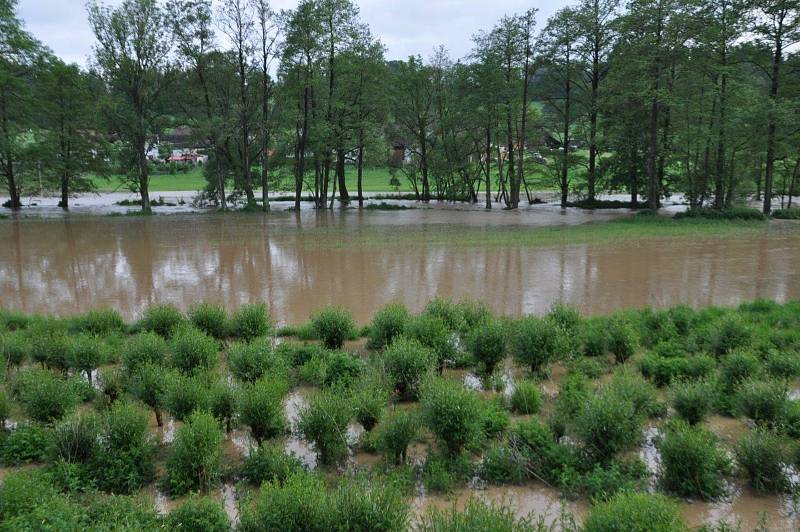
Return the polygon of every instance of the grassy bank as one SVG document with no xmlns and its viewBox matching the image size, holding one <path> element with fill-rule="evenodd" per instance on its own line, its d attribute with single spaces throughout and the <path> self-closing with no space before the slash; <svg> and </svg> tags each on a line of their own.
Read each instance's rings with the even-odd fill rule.
<svg viewBox="0 0 800 532">
<path fill-rule="evenodd" d="M 800 402 L 789 392 L 800 385 L 800 303 L 752 302 L 734 309 L 677 307 L 662 311 L 647 309 L 585 319 L 573 308 L 557 305 L 544 317 L 499 318 L 479 302 L 434 300 L 417 316 L 398 304 L 386 306 L 365 327 L 357 327 L 347 309 L 332 307 L 319 311 L 303 326 L 276 330 L 266 304 L 250 304 L 230 313 L 219 305 L 199 304 L 186 314 L 166 305 L 149 307 L 134 323 L 125 323 L 113 309 L 55 319 L 0 310 L 0 352 L 7 367 L 0 390 L 0 461 L 5 468 L 0 493 L 0 525 L 7 529 L 230 530 L 236 518 L 239 530 L 408 530 L 413 521 L 420 530 L 542 530 L 538 515 L 518 516 L 510 506 L 473 501 L 451 509 L 414 512 L 418 483 L 425 485 L 428 501 L 446 501 L 446 495 L 463 492 L 477 478 L 490 486 L 516 486 L 522 501 L 529 486 L 534 499 L 545 484 L 564 497 L 592 502 L 580 528 L 566 510 L 559 523 L 562 530 L 685 530 L 678 499 L 715 500 L 731 495 L 726 487 L 746 484 L 766 498 L 798 490 L 786 467 L 800 462 Z M 745 515 L 747 529 L 760 517 Z"/>
</svg>

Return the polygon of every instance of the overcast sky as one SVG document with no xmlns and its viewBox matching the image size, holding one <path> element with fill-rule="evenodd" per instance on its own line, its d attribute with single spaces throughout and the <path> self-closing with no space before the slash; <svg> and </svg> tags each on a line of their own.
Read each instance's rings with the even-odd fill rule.
<svg viewBox="0 0 800 532">
<path fill-rule="evenodd" d="M 404 59 L 413 54 L 430 55 L 435 46 L 444 45 L 455 59 L 462 57 L 470 51 L 472 35 L 482 29 L 489 29 L 502 15 L 522 12 L 531 7 L 539 8 L 538 20 L 541 25 L 558 7 L 568 4 L 566 0 L 540 0 L 534 3 L 530 0 L 357 0 L 362 18 L 387 47 L 389 59 Z M 29 31 L 66 61 L 85 65 L 90 54 L 94 39 L 86 17 L 85 0 L 19 0 L 19 14 Z M 298 0 L 273 0 L 272 5 L 275 9 L 294 8 Z M 114 5 L 121 0 L 106 0 Z"/>
</svg>

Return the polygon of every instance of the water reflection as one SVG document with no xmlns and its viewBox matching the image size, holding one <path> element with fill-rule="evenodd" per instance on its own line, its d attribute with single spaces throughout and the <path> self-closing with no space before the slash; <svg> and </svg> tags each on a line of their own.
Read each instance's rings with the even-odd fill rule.
<svg viewBox="0 0 800 532">
<path fill-rule="evenodd" d="M 470 247 L 425 243 L 425 234 L 439 235 L 487 226 L 534 226 L 581 222 L 609 215 L 544 210 L 515 213 L 494 213 L 436 210 L 364 213 L 315 213 L 251 216 L 182 215 L 148 218 L 95 218 L 69 217 L 58 220 L 21 220 L 0 222 L 0 295 L 2 306 L 31 312 L 72 313 L 109 305 L 134 318 L 148 304 L 166 301 L 185 308 L 201 300 L 217 301 L 232 309 L 251 300 L 268 300 L 277 319 L 289 323 L 303 323 L 315 309 L 335 302 L 352 310 L 358 323 L 366 323 L 377 309 L 392 301 L 402 302 L 416 312 L 435 296 L 482 298 L 497 312 L 507 314 L 542 313 L 557 299 L 572 303 L 588 313 L 605 313 L 624 307 L 673 305 L 678 303 L 731 305 L 746 299 L 765 297 L 783 300 L 800 296 L 800 231 L 770 231 L 768 238 L 748 236 L 686 240 L 653 239 L 610 245 L 589 244 L 532 248 L 517 246 Z M 376 231 L 386 239 L 407 228 L 419 234 L 419 245 L 384 247 L 366 244 L 338 245 L 352 236 Z"/>
</svg>

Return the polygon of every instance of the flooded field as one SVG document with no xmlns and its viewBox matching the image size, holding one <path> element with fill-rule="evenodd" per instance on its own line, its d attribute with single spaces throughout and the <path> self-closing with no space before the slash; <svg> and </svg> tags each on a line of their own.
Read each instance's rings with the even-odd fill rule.
<svg viewBox="0 0 800 532">
<path fill-rule="evenodd" d="M 595 212 L 541 207 L 535 210 L 515 212 L 466 212 L 440 209 L 384 212 L 285 213 L 268 216 L 177 215 L 146 218 L 128 217 L 69 217 L 51 220 L 31 219 L 0 221 L 0 299 L 3 307 L 26 311 L 67 314 L 105 306 L 117 308 L 128 318 L 135 318 L 144 307 L 155 302 L 171 302 L 184 309 L 201 300 L 220 302 L 231 308 L 253 300 L 267 300 L 277 320 L 293 324 L 304 322 L 315 309 L 334 303 L 349 308 L 359 323 L 367 323 L 376 310 L 395 300 L 418 312 L 433 297 L 479 298 L 501 314 L 543 313 L 557 299 L 577 305 L 584 313 L 606 313 L 622 307 L 667 306 L 681 303 L 730 305 L 758 297 L 782 300 L 800 297 L 800 227 L 681 239 L 628 239 L 616 242 L 544 245 L 461 245 L 456 240 L 465 234 L 504 236 L 504 243 L 539 227 L 605 221 L 631 214 L 627 211 Z"/>
</svg>

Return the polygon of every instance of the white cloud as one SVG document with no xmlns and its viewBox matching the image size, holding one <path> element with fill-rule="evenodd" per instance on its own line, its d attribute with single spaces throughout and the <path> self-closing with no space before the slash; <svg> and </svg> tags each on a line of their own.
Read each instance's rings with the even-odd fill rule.
<svg viewBox="0 0 800 532">
<path fill-rule="evenodd" d="M 402 59 L 414 54 L 429 56 L 435 47 L 443 44 L 454 58 L 462 57 L 471 51 L 471 37 L 480 30 L 487 30 L 504 15 L 523 12 L 531 7 L 540 8 L 538 17 L 540 25 L 557 9 L 566 4 L 566 0 L 549 0 L 533 3 L 529 0 L 359 0 L 362 19 L 369 24 L 374 35 L 378 36 L 388 49 L 387 57 L 391 59 Z M 66 61 L 86 64 L 91 53 L 94 38 L 88 23 L 84 0 L 19 0 L 19 13 L 29 31 Z M 287 9 L 296 6 L 298 0 L 273 0 L 272 4 L 275 9 Z M 121 0 L 113 0 L 107 3 L 118 4 Z"/>
</svg>

